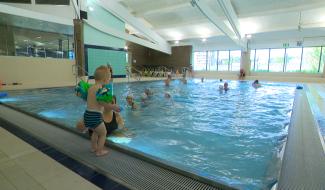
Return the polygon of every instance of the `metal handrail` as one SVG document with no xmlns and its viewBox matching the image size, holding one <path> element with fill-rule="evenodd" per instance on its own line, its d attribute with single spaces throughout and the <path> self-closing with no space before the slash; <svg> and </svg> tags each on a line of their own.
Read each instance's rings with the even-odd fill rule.
<svg viewBox="0 0 325 190">
<path fill-rule="evenodd" d="M 165 70 L 165 72 L 170 70 L 168 68 L 164 66 L 160 66 L 161 69 L 162 67 L 164 72 Z"/>
<path fill-rule="evenodd" d="M 190 68 L 188 67 L 183 67 L 182 70 L 182 72 L 186 72 L 186 70 L 190 70 Z"/>
<path fill-rule="evenodd" d="M 140 80 L 142 75 L 142 72 L 131 66 L 127 65 L 126 67 L 126 71 L 128 75 L 128 83 L 131 76 L 132 78 L 132 70 L 136 72 L 135 73 L 139 74 L 138 75 L 137 77 L 139 77 L 136 79 Z"/>
<path fill-rule="evenodd" d="M 133 67 L 131 67 L 131 72 L 132 70 L 132 69 L 138 73 L 138 74 L 142 74 L 142 72 Z"/>
<path fill-rule="evenodd" d="M 81 69 L 86 75 L 87 77 L 89 74 L 84 68 L 79 66 L 80 65 L 75 64 L 72 66 L 72 71 L 75 76 L 76 76 L 75 80 L 76 78 L 75 82 L 77 86 L 78 82 L 78 78 L 79 80 L 80 78 L 78 75 L 78 69 Z"/>
</svg>

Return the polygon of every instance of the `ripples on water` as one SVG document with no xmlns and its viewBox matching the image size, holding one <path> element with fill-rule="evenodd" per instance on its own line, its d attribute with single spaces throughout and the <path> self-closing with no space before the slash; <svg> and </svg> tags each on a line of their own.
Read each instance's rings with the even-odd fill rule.
<svg viewBox="0 0 325 190">
<path fill-rule="evenodd" d="M 207 80 L 204 84 L 197 80 L 191 80 L 186 86 L 177 81 L 173 81 L 171 87 L 165 87 L 161 81 L 150 82 L 114 84 L 114 92 L 117 96 L 119 105 L 125 106 L 125 98 L 127 94 L 133 94 L 140 105 L 138 111 L 133 111 L 126 109 L 121 113 L 127 126 L 136 136 L 123 142 L 117 138 L 110 139 L 116 142 L 167 161 L 174 165 L 184 168 L 200 175 L 245 189 L 267 189 L 276 180 L 278 168 L 277 152 L 287 133 L 285 125 L 289 123 L 290 112 L 292 105 L 295 87 L 291 85 L 278 83 L 264 83 L 262 88 L 256 89 L 252 88 L 250 83 L 233 81 L 229 82 L 230 89 L 227 93 L 218 91 L 219 82 L 214 80 Z M 54 88 L 37 90 L 15 91 L 9 93 L 11 100 L 16 97 L 17 101 L 7 101 L 7 103 L 48 118 L 72 127 L 82 115 L 86 104 L 80 99 L 74 96 L 73 88 Z M 139 98 L 144 89 L 149 87 L 154 91 L 154 95 L 145 105 L 141 105 Z M 169 100 L 164 98 L 164 92 L 169 92 L 173 97 Z"/>
</svg>

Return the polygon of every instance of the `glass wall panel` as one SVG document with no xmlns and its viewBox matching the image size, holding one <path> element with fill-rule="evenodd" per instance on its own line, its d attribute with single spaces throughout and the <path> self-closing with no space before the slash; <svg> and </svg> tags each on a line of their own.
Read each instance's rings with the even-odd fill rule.
<svg viewBox="0 0 325 190">
<path fill-rule="evenodd" d="M 269 49 L 258 49 L 260 50 L 256 50 L 255 67 L 255 71 L 262 72 L 267 72 L 268 70 L 269 51 Z"/>
<path fill-rule="evenodd" d="M 217 71 L 218 69 L 218 64 L 217 66 L 218 60 L 218 51 L 209 51 L 208 54 L 208 70 L 213 71 Z"/>
<path fill-rule="evenodd" d="M 218 67 L 218 71 L 228 71 L 229 61 L 229 51 L 219 51 Z"/>
<path fill-rule="evenodd" d="M 239 71 L 240 69 L 241 52 L 240 50 L 235 50 L 237 51 L 230 51 L 230 71 Z"/>
<path fill-rule="evenodd" d="M 285 49 L 271 49 L 270 54 L 269 71 L 272 72 L 283 72 L 283 68 L 284 60 Z"/>
<path fill-rule="evenodd" d="M 250 55 L 251 67 L 251 71 L 255 71 L 255 62 L 254 64 L 255 58 L 255 50 L 251 50 Z"/>
<path fill-rule="evenodd" d="M 320 61 L 320 57 L 321 47 L 305 47 L 303 50 L 303 54 L 301 70 L 303 72 L 314 73 L 318 73 L 319 63 Z"/>
<path fill-rule="evenodd" d="M 194 67 L 193 69 L 197 71 L 199 71 L 206 70 L 207 58 L 207 52 L 194 52 Z"/>
<path fill-rule="evenodd" d="M 286 63 L 285 70 L 287 72 L 300 72 L 300 66 L 301 60 L 302 48 L 288 48 L 287 50 L 286 48 L 286 52 L 285 63 Z"/>
<path fill-rule="evenodd" d="M 73 33 L 73 27 L 29 18 L 19 16 L 0 13 L 0 55 L 15 56 L 42 57 L 47 58 L 47 57 L 58 58 L 74 59 L 73 44 L 74 40 L 72 35 Z"/>
<path fill-rule="evenodd" d="M 40 31 L 32 30 L 23 28 L 13 27 L 14 39 L 16 56 L 40 57 L 44 57 L 45 58 L 49 57 L 54 58 L 60 58 L 73 59 L 73 36 L 69 35 L 55 33 Z"/>
</svg>

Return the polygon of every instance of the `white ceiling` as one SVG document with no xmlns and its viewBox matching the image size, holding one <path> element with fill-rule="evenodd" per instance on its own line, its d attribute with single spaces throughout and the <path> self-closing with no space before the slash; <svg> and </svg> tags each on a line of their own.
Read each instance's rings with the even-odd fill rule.
<svg viewBox="0 0 325 190">
<path fill-rule="evenodd" d="M 325 28 L 325 0 L 230 0 L 239 20 L 241 35 L 250 34 L 257 35 L 258 33 L 269 34 L 273 36 L 278 32 L 289 31 L 287 32 L 298 30 L 299 22 L 302 30 L 320 28 Z M 196 39 L 199 38 L 209 38 L 213 39 L 217 36 L 223 35 L 216 26 L 211 23 L 197 8 L 192 6 L 189 0 L 118 0 L 119 3 L 129 10 L 129 12 L 142 21 L 147 26 L 155 31 L 168 41 Z M 230 25 L 223 13 L 216 0 L 200 0 L 208 4 L 215 14 L 223 20 L 228 25 Z M 138 33 L 131 28 L 132 33 Z"/>
</svg>

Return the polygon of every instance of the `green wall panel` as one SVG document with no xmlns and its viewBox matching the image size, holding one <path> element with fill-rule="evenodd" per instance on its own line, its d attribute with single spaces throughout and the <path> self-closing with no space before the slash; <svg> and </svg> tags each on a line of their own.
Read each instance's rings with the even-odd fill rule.
<svg viewBox="0 0 325 190">
<path fill-rule="evenodd" d="M 87 24 L 84 24 L 84 42 L 85 44 L 102 46 L 109 47 L 120 48 L 124 48 L 125 46 L 125 40 L 123 40 L 119 38 L 117 38 L 111 35 L 109 35 L 96 29 L 92 27 Z"/>
<path fill-rule="evenodd" d="M 113 68 L 114 75 L 126 75 L 126 72 L 125 67 L 127 63 L 126 58 L 126 52 L 122 51 L 106 50 L 102 49 L 88 48 L 88 60 L 87 58 L 88 64 L 88 71 L 89 75 L 93 76 L 94 72 L 97 67 L 101 65 L 110 64 Z"/>
</svg>

